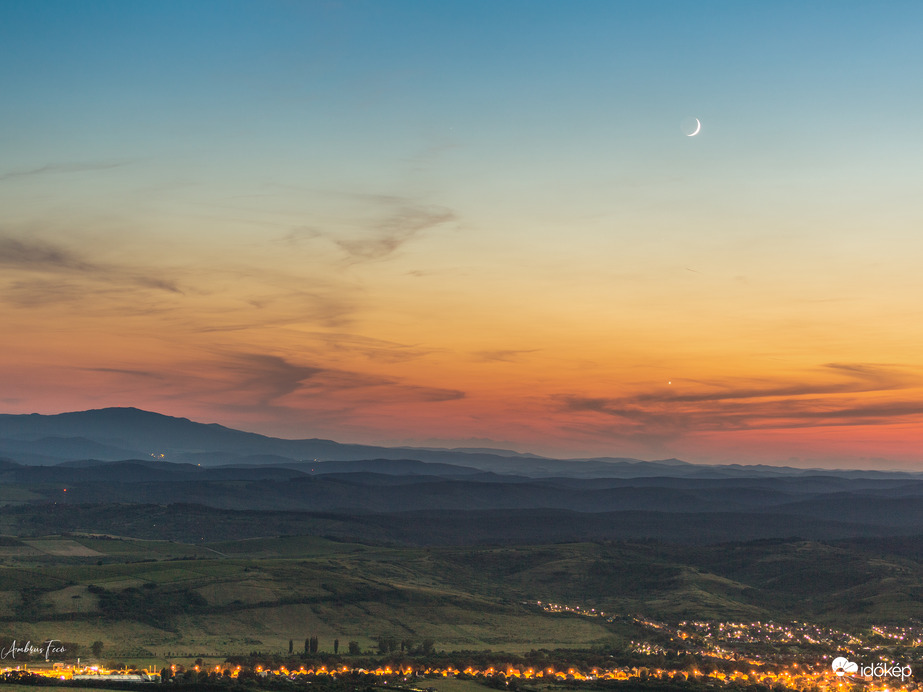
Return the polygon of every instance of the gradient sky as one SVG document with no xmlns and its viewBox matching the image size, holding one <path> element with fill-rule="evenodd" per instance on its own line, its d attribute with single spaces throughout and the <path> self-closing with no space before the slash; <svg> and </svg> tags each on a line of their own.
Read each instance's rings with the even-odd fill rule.
<svg viewBox="0 0 923 692">
<path fill-rule="evenodd" d="M 916 2 L 516 2 L 78 1 L 3 0 L 0 13 L 0 407 L 9 414 L 133 406 L 274 435 L 389 444 L 506 447 L 546 454 L 923 469 L 923 92 L 921 88 L 923 4 Z M 699 117 L 702 133 L 687 138 L 680 123 Z"/>
</svg>

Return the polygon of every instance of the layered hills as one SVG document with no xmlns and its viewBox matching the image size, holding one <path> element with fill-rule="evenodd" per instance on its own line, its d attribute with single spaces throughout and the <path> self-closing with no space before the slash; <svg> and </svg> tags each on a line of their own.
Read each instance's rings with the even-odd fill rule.
<svg viewBox="0 0 923 692">
<path fill-rule="evenodd" d="M 824 539 L 923 534 L 923 476 L 907 473 L 813 470 L 759 466 L 702 466 L 671 459 L 651 462 L 620 458 L 552 459 L 505 450 L 449 450 L 346 445 L 327 440 L 284 440 L 129 408 L 88 411 L 55 415 L 2 415 L 0 423 L 0 501 L 8 506 L 0 530 L 13 532 L 66 530 L 111 532 L 142 517 L 160 516 L 158 521 L 139 520 L 138 536 L 184 540 L 189 513 L 201 514 L 193 532 L 216 539 L 300 533 L 408 544 L 531 543 L 553 540 L 653 539 L 689 543 L 793 537 Z M 238 522 L 239 512 L 258 513 L 259 522 Z M 65 514 L 47 507 L 70 508 Z"/>
<path fill-rule="evenodd" d="M 283 652 L 289 639 L 315 634 L 372 648 L 381 637 L 432 639 L 448 649 L 564 647 L 629 647 L 642 617 L 739 619 L 814 620 L 851 627 L 923 617 L 923 476 L 917 474 L 742 466 L 702 466 L 676 460 L 646 461 L 620 458 L 552 459 L 506 450 L 391 448 L 342 444 L 327 440 L 283 440 L 133 409 L 108 409 L 48 416 L 0 416 L 0 627 L 24 637 L 56 636 L 86 647 L 97 639 L 121 656 L 246 652 L 258 647 Z M 538 606 L 550 600 L 613 612 L 611 619 L 556 615 Z"/>
</svg>

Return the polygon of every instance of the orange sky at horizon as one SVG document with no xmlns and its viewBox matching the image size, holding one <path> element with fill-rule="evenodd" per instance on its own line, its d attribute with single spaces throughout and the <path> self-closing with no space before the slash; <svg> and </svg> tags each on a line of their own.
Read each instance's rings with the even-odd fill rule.
<svg viewBox="0 0 923 692">
<path fill-rule="evenodd" d="M 325 295 L 304 296 L 316 316 L 292 314 L 293 283 L 281 288 L 277 273 L 262 281 L 254 268 L 235 286 L 221 276 L 176 272 L 166 289 L 135 277 L 170 274 L 140 266 L 109 268 L 118 278 L 101 280 L 95 269 L 33 267 L 21 272 L 20 282 L 68 282 L 74 291 L 68 299 L 4 309 L 4 318 L 16 340 L 5 337 L 4 396 L 6 412 L 56 412 L 116 405 L 131 406 L 288 437 L 325 437 L 340 441 L 395 444 L 489 444 L 560 456 L 680 457 L 691 461 L 844 464 L 878 458 L 895 467 L 912 463 L 921 441 L 919 366 L 889 362 L 877 355 L 887 348 L 893 358 L 907 334 L 886 345 L 880 318 L 874 329 L 847 339 L 852 310 L 840 317 L 824 303 L 764 314 L 720 298 L 720 291 L 693 293 L 702 281 L 694 272 L 676 272 L 675 306 L 607 301 L 598 289 L 599 276 L 554 288 L 547 301 L 534 300 L 543 280 L 519 277 L 515 286 L 534 299 L 522 300 L 519 293 L 490 290 L 509 279 L 490 275 L 488 284 L 473 288 L 448 274 L 409 275 L 400 256 L 369 266 L 347 266 L 329 280 L 354 285 L 350 309 L 324 311 Z M 276 302 L 272 290 L 289 292 Z"/>
<path fill-rule="evenodd" d="M 923 208 L 919 203 L 920 93 L 901 67 L 923 54 L 916 32 L 923 10 L 912 2 L 888 7 L 728 4 L 705 14 L 686 4 L 533 2 L 416 4 L 234 3 L 71 5 L 50 0 L 47 13 L 20 2 L 0 7 L 0 39 L 18 59 L 1 67 L 0 146 L 0 413 L 50 413 L 125 405 L 278 436 L 392 445 L 491 446 L 564 457 L 601 456 L 923 470 Z M 694 114 L 702 132 L 689 138 L 679 124 Z"/>
</svg>

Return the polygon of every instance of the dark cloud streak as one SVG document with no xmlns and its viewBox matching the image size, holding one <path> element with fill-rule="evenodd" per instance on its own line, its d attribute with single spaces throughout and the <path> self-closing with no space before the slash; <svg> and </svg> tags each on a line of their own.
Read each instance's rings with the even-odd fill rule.
<svg viewBox="0 0 923 692">
<path fill-rule="evenodd" d="M 121 292 L 126 286 L 178 294 L 183 293 L 174 281 L 156 275 L 151 271 L 128 265 L 117 265 L 95 262 L 64 246 L 37 239 L 25 239 L 8 235 L 0 235 L 0 267 L 12 273 L 20 273 L 20 278 L 9 281 L 5 295 L 6 300 L 22 306 L 33 306 L 49 302 L 72 301 L 82 296 L 95 295 L 106 292 L 106 287 L 118 287 Z M 54 278 L 34 278 L 43 274 Z"/>
<path fill-rule="evenodd" d="M 559 395 L 553 399 L 562 412 L 598 414 L 611 418 L 618 434 L 644 434 L 666 439 L 697 431 L 803 428 L 807 427 L 881 424 L 896 418 L 923 415 L 923 402 L 892 401 L 868 404 L 865 396 L 913 387 L 919 383 L 919 378 L 891 366 L 876 364 L 853 364 L 831 363 L 823 366 L 824 374 L 834 373 L 845 379 L 837 382 L 812 384 L 804 383 L 757 387 L 738 387 L 732 382 L 717 391 L 676 394 L 671 391 L 650 392 L 628 397 L 589 397 L 577 395 Z"/>
<path fill-rule="evenodd" d="M 293 395 L 300 399 L 322 400 L 333 405 L 344 403 L 351 407 L 380 403 L 437 402 L 457 400 L 466 397 L 463 391 L 404 383 L 381 375 L 326 368 L 313 365 L 297 365 L 280 356 L 248 353 L 225 355 L 224 370 L 234 374 L 227 393 L 236 400 L 233 405 L 239 406 L 242 399 L 250 401 L 253 406 L 281 406 L 297 408 L 298 402 L 290 399 L 286 404 L 280 400 Z"/>
<path fill-rule="evenodd" d="M 521 356 L 537 352 L 539 349 L 529 349 L 517 350 L 510 349 L 506 350 L 492 350 L 478 351 L 474 353 L 475 358 L 480 361 L 487 362 L 515 362 L 521 360 Z"/>
<path fill-rule="evenodd" d="M 240 374 L 244 377 L 235 384 L 239 391 L 247 392 L 256 397 L 257 403 L 268 404 L 301 388 L 304 382 L 323 372 L 321 368 L 295 365 L 278 356 L 259 354 L 239 354 L 224 367 Z"/>
<path fill-rule="evenodd" d="M 98 367 L 93 368 L 81 368 L 81 370 L 92 372 L 106 373 L 136 377 L 150 378 L 157 379 L 161 379 L 162 375 L 154 372 L 130 369 Z"/>
<path fill-rule="evenodd" d="M 10 268 L 58 270 L 65 270 L 82 272 L 95 271 L 96 266 L 79 258 L 73 253 L 63 248 L 41 241 L 35 240 L 25 241 L 10 237 L 0 237 L 0 266 Z"/>
<path fill-rule="evenodd" d="M 106 170 L 123 166 L 129 162 L 117 162 L 79 163 L 70 163 L 48 164 L 36 168 L 11 171 L 0 174 L 0 181 L 50 174 L 61 173 L 73 173 L 88 172 Z"/>
</svg>

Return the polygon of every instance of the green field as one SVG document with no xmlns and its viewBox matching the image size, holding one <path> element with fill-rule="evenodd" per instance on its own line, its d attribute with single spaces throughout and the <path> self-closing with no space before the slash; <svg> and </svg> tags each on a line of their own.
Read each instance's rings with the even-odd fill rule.
<svg viewBox="0 0 923 692">
<path fill-rule="evenodd" d="M 484 692 L 489 688 L 473 679 L 458 679 L 449 677 L 440 679 L 426 681 L 426 687 L 431 687 L 438 692 Z M 540 686 L 533 682 L 529 687 L 536 688 Z"/>
<path fill-rule="evenodd" d="M 43 495 L 31 491 L 24 487 L 11 484 L 0 485 L 0 506 L 4 505 L 21 504 L 43 498 Z"/>
<path fill-rule="evenodd" d="M 308 637 L 318 637 L 321 652 L 331 652 L 336 639 L 343 654 L 352 640 L 365 652 L 375 652 L 381 637 L 416 646 L 429 639 L 442 651 L 479 650 L 526 652 L 535 649 L 619 647 L 632 636 L 629 614 L 666 619 L 807 619 L 844 625 L 895 622 L 923 616 L 923 568 L 915 559 L 868 554 L 840 546 L 792 540 L 690 549 L 651 543 L 567 544 L 544 546 L 458 548 L 394 548 L 338 542 L 316 537 L 285 537 L 231 541 L 205 545 L 75 535 L 29 538 L 17 547 L 15 539 L 5 539 L 7 552 L 0 557 L 0 634 L 9 638 L 64 641 L 85 658 L 93 641 L 103 642 L 102 658 L 158 660 L 180 657 L 214 657 L 253 652 L 287 654 L 290 639 L 297 654 Z M 621 617 L 617 620 L 544 612 L 534 604 L 538 600 L 596 608 Z"/>
<path fill-rule="evenodd" d="M 459 556 L 435 556 L 424 550 L 375 548 L 308 537 L 290 537 L 222 543 L 206 547 L 147 541 L 49 537 L 29 541 L 46 549 L 41 560 L 25 555 L 0 567 L 0 602 L 11 604 L 1 630 L 21 639 L 42 640 L 52 638 L 76 644 L 85 653 L 92 641 L 103 641 L 104 657 L 187 655 L 221 656 L 254 651 L 287 653 L 290 638 L 301 651 L 305 637 L 318 636 L 321 650 L 331 652 L 337 638 L 344 653 L 350 641 L 358 642 L 363 651 L 374 651 L 381 636 L 418 644 L 429 638 L 442 650 L 479 649 L 526 651 L 536 648 L 587 647 L 614 641 L 617 637 L 605 623 L 574 617 L 555 617 L 517 602 L 521 594 L 494 590 L 488 575 L 478 581 L 459 573 L 452 565 Z M 79 544 L 94 552 L 92 556 L 80 555 Z M 46 560 L 54 551 L 58 556 L 52 563 Z"/>
</svg>

